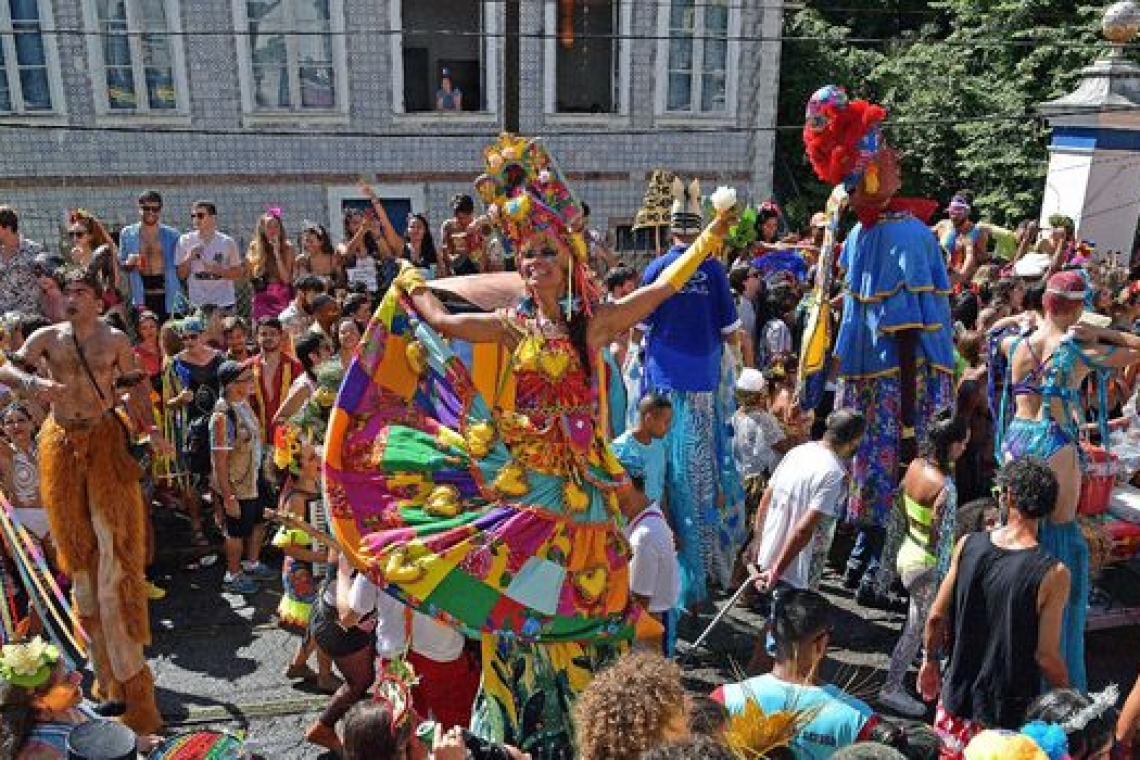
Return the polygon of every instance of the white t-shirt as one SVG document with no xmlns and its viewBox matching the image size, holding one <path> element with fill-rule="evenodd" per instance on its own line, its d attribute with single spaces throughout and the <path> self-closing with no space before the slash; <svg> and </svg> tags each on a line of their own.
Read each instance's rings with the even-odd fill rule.
<svg viewBox="0 0 1140 760">
<path fill-rule="evenodd" d="M 364 575 L 357 575 L 349 596 L 349 603 L 353 611 L 362 617 L 375 610 L 377 617 L 375 632 L 377 656 L 386 659 L 392 659 L 401 656 L 407 645 L 406 637 L 407 621 L 406 616 L 407 606 L 382 591 Z M 446 663 L 454 661 L 461 656 L 464 648 L 464 636 L 457 631 L 421 613 L 412 611 L 412 638 L 411 646 L 415 652 L 436 662 Z"/>
<path fill-rule="evenodd" d="M 633 555 L 630 562 L 629 579 L 631 592 L 649 599 L 648 610 L 653 613 L 665 612 L 676 606 L 680 593 L 680 575 L 674 537 L 659 507 L 654 503 L 649 506 L 627 525 L 624 532 L 631 546 Z"/>
<path fill-rule="evenodd" d="M 796 558 L 788 564 L 780 579 L 797 588 L 810 588 L 817 583 L 844 503 L 846 470 L 834 452 L 819 442 L 809 442 L 796 447 L 785 454 L 771 479 L 772 498 L 765 519 L 757 564 L 762 569 L 770 568 L 776 561 L 797 523 L 811 510 L 822 514 L 813 537 Z"/>
<path fill-rule="evenodd" d="M 196 230 L 181 235 L 177 246 L 176 263 L 182 265 L 191 259 L 191 251 L 201 243 L 203 247 L 201 258 L 191 261 L 189 274 L 187 280 L 188 298 L 191 304 L 197 307 L 206 304 L 212 304 L 224 307 L 232 307 L 235 303 L 235 286 L 233 280 L 223 279 L 216 275 L 211 275 L 204 272 L 205 262 L 231 267 L 242 264 L 242 258 L 235 241 L 225 233 L 217 232 L 207 241 L 203 241 Z"/>
</svg>

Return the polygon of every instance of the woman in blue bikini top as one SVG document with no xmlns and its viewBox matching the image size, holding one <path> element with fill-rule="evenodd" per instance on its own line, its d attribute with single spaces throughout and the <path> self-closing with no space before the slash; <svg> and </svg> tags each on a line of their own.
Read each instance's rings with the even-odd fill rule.
<svg viewBox="0 0 1140 760">
<path fill-rule="evenodd" d="M 1140 338 L 1116 331 L 1077 325 L 1082 313 L 1086 285 L 1076 272 L 1062 272 L 1050 278 L 1045 297 L 1045 319 L 1034 333 L 1005 338 L 1001 344 L 1001 354 L 1009 363 L 1005 391 L 998 406 L 997 453 L 1000 462 L 1024 456 L 1038 456 L 1050 462 L 1060 481 L 1058 503 L 1051 520 L 1061 524 L 1075 519 L 1081 484 L 1079 430 L 1085 418 L 1081 404 L 1081 383 L 1090 373 L 1105 374 L 1112 369 L 1140 362 Z M 1014 416 L 1009 420 L 1010 399 Z"/>
</svg>

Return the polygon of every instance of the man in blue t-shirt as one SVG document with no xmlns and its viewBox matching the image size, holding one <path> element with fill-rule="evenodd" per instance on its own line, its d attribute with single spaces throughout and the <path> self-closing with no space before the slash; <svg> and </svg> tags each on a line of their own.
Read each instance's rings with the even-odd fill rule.
<svg viewBox="0 0 1140 760">
<path fill-rule="evenodd" d="M 735 498 L 730 481 L 735 475 L 728 435 L 728 420 L 733 410 L 722 405 L 717 394 L 721 381 L 724 344 L 736 342 L 740 325 L 724 264 L 712 258 L 705 260 L 682 289 L 652 312 L 638 328 L 644 335 L 644 373 L 641 390 L 667 394 L 673 403 L 674 423 L 665 439 L 668 464 L 667 499 L 672 530 L 678 536 L 682 575 L 682 605 L 689 607 L 706 599 L 709 579 L 726 588 L 730 582 L 733 564 L 744 539 L 743 503 Z M 702 229 L 698 188 L 695 181 L 685 193 L 677 182 L 671 224 L 673 247 L 664 255 L 651 262 L 643 274 L 642 285 L 651 283 L 688 248 Z"/>
<path fill-rule="evenodd" d="M 787 589 L 777 594 L 774 604 L 772 627 L 776 646 L 774 667 L 771 673 L 718 687 L 710 697 L 724 705 L 731 715 L 741 713 L 749 701 L 755 702 L 767 715 L 780 711 L 793 711 L 808 719 L 799 724 L 790 745 L 796 757 L 808 760 L 825 760 L 842 747 L 870 738 L 873 729 L 880 719 L 868 705 L 831 684 L 817 683 L 815 676 L 826 653 L 832 629 L 832 604 L 818 592 L 803 589 Z"/>
</svg>

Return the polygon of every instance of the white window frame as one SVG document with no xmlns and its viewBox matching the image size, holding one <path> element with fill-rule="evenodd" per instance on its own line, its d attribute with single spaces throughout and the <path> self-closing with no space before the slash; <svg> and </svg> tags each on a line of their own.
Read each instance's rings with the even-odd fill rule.
<svg viewBox="0 0 1140 760">
<path fill-rule="evenodd" d="M 15 35 L 9 3 L 0 1 L 0 31 L 0 43 L 3 47 L 4 73 L 8 78 L 10 97 L 12 101 L 12 112 L 0 112 L 0 121 L 34 120 L 38 122 L 66 115 L 54 16 L 49 0 L 37 0 L 37 4 L 42 40 L 44 47 L 49 89 L 52 101 L 52 109 L 45 111 L 24 111 L 23 106 L 23 92 L 19 80 L 19 70 L 16 55 Z"/>
<path fill-rule="evenodd" d="M 94 0 L 83 0 L 83 13 L 86 26 L 91 35 L 88 39 L 87 47 L 90 76 L 94 90 L 94 99 L 97 116 L 103 119 L 111 116 L 116 121 L 128 119 L 150 122 L 187 122 L 189 115 L 188 83 L 179 4 L 177 0 L 163 0 L 171 49 L 176 105 L 174 110 L 152 110 L 144 97 L 138 99 L 139 106 L 132 110 L 111 109 L 107 87 L 103 37 Z M 141 90 L 145 97 L 145 65 L 142 47 L 141 27 L 137 25 L 139 0 L 126 0 L 131 61 L 137 96 Z"/>
<path fill-rule="evenodd" d="M 503 4 L 501 0 L 481 0 L 485 28 L 481 42 L 483 46 L 482 57 L 484 64 L 484 85 L 483 100 L 486 106 L 482 111 L 439 111 L 407 112 L 404 96 L 403 42 L 402 0 L 388 0 L 390 37 L 390 61 L 393 113 L 400 119 L 406 121 L 433 121 L 493 123 L 497 121 L 500 95 L 499 71 L 502 52 L 502 36 L 500 32 L 502 22 Z"/>
<path fill-rule="evenodd" d="M 661 118 L 658 122 L 698 120 L 713 122 L 731 122 L 735 120 L 738 108 L 738 84 L 740 65 L 742 25 L 741 3 L 737 0 L 727 0 L 729 10 L 727 36 L 725 100 L 727 108 L 723 111 L 702 111 L 697 108 L 700 101 L 703 70 L 704 30 L 704 7 L 708 0 L 694 0 L 697 11 L 693 56 L 694 67 L 700 66 L 699 73 L 695 73 L 692 89 L 693 107 L 690 111 L 675 111 L 667 110 L 671 1 L 661 0 L 658 4 L 658 41 L 656 53 L 656 71 L 655 114 Z"/>
<path fill-rule="evenodd" d="M 617 107 L 614 112 L 603 114 L 572 114 L 557 111 L 557 35 L 552 31 L 557 29 L 558 0 L 544 0 L 544 28 L 550 32 L 544 36 L 544 113 L 549 123 L 590 121 L 626 123 L 629 119 L 632 40 L 632 20 L 634 0 L 613 0 L 618 6 L 618 17 L 617 32 L 619 39 L 617 62 L 617 86 L 614 95 L 617 100 Z"/>
<path fill-rule="evenodd" d="M 334 185 L 327 188 L 327 201 L 329 217 L 329 231 L 334 240 L 338 238 L 341 231 L 341 221 L 343 217 L 343 201 L 352 201 L 368 203 L 368 199 L 362 194 L 356 185 Z M 394 199 L 405 198 L 409 200 L 414 213 L 426 213 L 426 195 L 424 185 L 411 183 L 370 183 L 379 199 Z"/>
<path fill-rule="evenodd" d="M 247 0 L 231 0 L 238 58 L 243 120 L 245 126 L 303 121 L 320 123 L 347 124 L 349 119 L 348 92 L 348 72 L 346 47 L 344 0 L 330 0 L 329 4 L 333 67 L 335 76 L 334 97 L 335 103 L 332 108 L 308 109 L 300 107 L 300 86 L 291 63 L 297 60 L 297 36 L 285 34 L 290 81 L 291 101 L 297 105 L 289 109 L 270 109 L 257 107 L 248 30 Z"/>
</svg>

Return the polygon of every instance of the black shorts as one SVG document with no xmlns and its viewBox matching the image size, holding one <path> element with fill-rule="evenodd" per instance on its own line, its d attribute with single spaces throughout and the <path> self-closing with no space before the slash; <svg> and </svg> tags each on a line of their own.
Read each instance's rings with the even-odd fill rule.
<svg viewBox="0 0 1140 760">
<path fill-rule="evenodd" d="M 234 518 L 227 512 L 225 516 L 225 529 L 226 537 L 233 539 L 250 537 L 255 527 L 264 522 L 264 501 L 260 498 L 253 499 L 238 499 L 240 517 Z"/>
<path fill-rule="evenodd" d="M 335 659 L 354 654 L 365 648 L 371 649 L 374 645 L 373 634 L 354 627 L 345 630 L 338 622 L 336 609 L 325 601 L 322 593 L 312 608 L 309 625 L 309 632 L 321 650 L 330 657 Z"/>
</svg>

